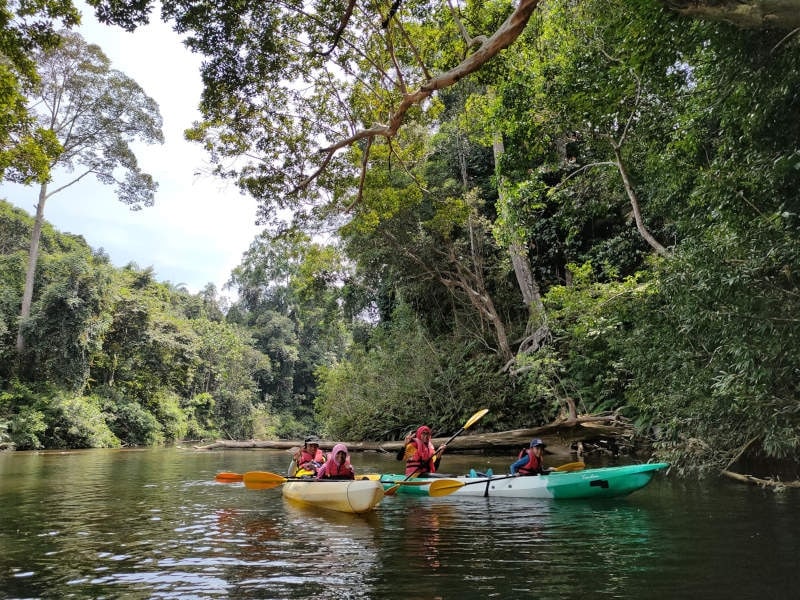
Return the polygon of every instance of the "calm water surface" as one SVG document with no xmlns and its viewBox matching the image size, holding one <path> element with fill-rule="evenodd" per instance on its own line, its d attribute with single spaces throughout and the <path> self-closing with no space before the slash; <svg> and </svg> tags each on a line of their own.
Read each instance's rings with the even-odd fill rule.
<svg viewBox="0 0 800 600">
<path fill-rule="evenodd" d="M 188 449 L 104 450 L 68 453 L 0 453 L 0 598 L 300 598 L 337 599 L 630 598 L 653 599 L 692 598 L 796 598 L 800 589 L 800 497 L 795 490 L 780 494 L 725 481 L 691 483 L 660 475 L 647 487 L 624 499 L 595 501 L 506 500 L 456 497 L 430 498 L 389 497 L 369 516 L 356 516 L 299 508 L 283 500 L 279 489 L 254 491 L 237 484 L 215 484 L 214 475 L 220 471 L 267 470 L 285 474 L 291 456 L 283 451 L 195 451 Z M 505 458 L 446 456 L 445 470 L 461 473 L 471 466 L 503 472 L 511 461 Z M 359 472 L 396 472 L 399 464 L 390 457 L 355 454 L 352 460 Z"/>
</svg>

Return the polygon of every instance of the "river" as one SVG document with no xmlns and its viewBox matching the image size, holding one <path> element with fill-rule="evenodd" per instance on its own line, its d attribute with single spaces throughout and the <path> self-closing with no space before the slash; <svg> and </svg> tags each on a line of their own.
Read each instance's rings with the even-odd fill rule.
<svg viewBox="0 0 800 600">
<path fill-rule="evenodd" d="M 267 470 L 285 474 L 290 457 L 285 451 L 170 449 L 0 453 L 0 598 L 126 598 L 403 599 L 629 598 L 634 599 L 723 598 L 771 600 L 796 597 L 800 588 L 800 501 L 797 490 L 778 493 L 723 480 L 692 482 L 661 474 L 647 487 L 623 499 L 596 501 L 506 500 L 491 498 L 388 496 L 371 515 L 357 516 L 299 508 L 283 500 L 279 489 L 250 491 L 241 484 L 218 484 L 213 477 L 219 471 Z M 445 455 L 443 470 L 459 473 L 472 466 L 504 473 L 510 458 Z M 353 454 L 357 472 L 397 472 L 399 464 L 390 456 Z"/>
</svg>

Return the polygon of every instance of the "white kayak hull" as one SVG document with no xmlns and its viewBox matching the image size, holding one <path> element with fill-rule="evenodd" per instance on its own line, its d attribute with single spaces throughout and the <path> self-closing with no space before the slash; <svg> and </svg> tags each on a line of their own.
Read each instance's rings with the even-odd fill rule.
<svg viewBox="0 0 800 600">
<path fill-rule="evenodd" d="M 359 514 L 368 512 L 378 505 L 383 498 L 384 492 L 382 484 L 378 481 L 366 480 L 299 480 L 285 482 L 282 487 L 283 496 L 289 500 L 302 504 L 341 512 Z"/>
<path fill-rule="evenodd" d="M 580 499 L 602 497 L 618 497 L 627 495 L 647 485 L 656 473 L 668 467 L 669 463 L 649 463 L 589 469 L 570 472 L 553 472 L 547 475 L 537 476 L 517 476 L 504 475 L 489 477 L 446 477 L 456 485 L 445 495 L 520 498 L 565 499 Z M 427 482 L 427 485 L 401 485 L 396 493 L 410 495 L 428 495 L 430 482 L 436 480 L 418 478 L 417 483 Z M 384 475 L 380 476 L 385 488 L 405 479 L 402 475 Z"/>
</svg>

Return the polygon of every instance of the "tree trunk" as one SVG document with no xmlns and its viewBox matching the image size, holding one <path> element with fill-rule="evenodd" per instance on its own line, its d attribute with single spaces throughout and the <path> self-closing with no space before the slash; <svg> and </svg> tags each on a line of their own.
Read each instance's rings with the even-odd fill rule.
<svg viewBox="0 0 800 600">
<path fill-rule="evenodd" d="M 665 247 L 659 243 L 649 231 L 644 223 L 639 206 L 638 198 L 622 159 L 618 145 L 613 145 L 617 167 L 622 178 L 624 187 L 631 204 L 637 228 L 640 234 L 651 247 L 660 255 L 666 255 L 667 251 Z"/>
<path fill-rule="evenodd" d="M 508 250 L 518 285 L 524 302 L 528 309 L 528 322 L 525 336 L 518 348 L 518 353 L 523 353 L 537 350 L 550 334 L 545 315 L 545 310 L 540 290 L 532 271 L 526 248 L 523 244 L 517 241 L 512 241 L 509 245 Z M 493 153 L 498 183 L 498 194 L 502 203 L 504 199 L 504 180 L 499 171 L 499 163 L 504 151 L 503 139 L 500 133 L 495 133 L 493 141 Z M 509 369 L 512 363 L 507 363 L 505 369 Z M 517 237 L 512 235 L 512 240 Z M 534 326 L 535 330 L 530 332 Z"/>
<path fill-rule="evenodd" d="M 484 284 L 481 271 L 481 265 L 473 260 L 474 271 L 467 270 L 461 263 L 453 248 L 448 247 L 448 259 L 455 269 L 451 277 L 439 273 L 438 277 L 439 281 L 448 288 L 458 288 L 466 295 L 473 306 L 482 317 L 487 319 L 494 330 L 499 352 L 505 362 L 512 360 L 514 353 L 509 342 L 505 324 L 501 316 L 498 312 L 489 293 Z"/>
<path fill-rule="evenodd" d="M 544 308 L 539 288 L 534 278 L 524 245 L 518 242 L 512 242 L 508 249 L 518 284 L 524 301 L 531 311 L 536 310 L 540 315 L 544 314 Z M 495 133 L 493 143 L 493 155 L 495 163 L 495 171 L 498 175 L 498 192 L 502 203 L 505 192 L 503 184 L 504 180 L 499 174 L 499 162 L 504 152 L 504 147 L 502 137 L 499 133 Z"/>
<path fill-rule="evenodd" d="M 35 278 L 36 269 L 38 258 L 40 238 L 44 219 L 44 209 L 47 196 L 47 183 L 40 185 L 39 195 L 31 238 L 27 268 L 19 321 L 16 348 L 18 357 L 21 357 L 25 348 L 25 342 L 23 334 L 23 327 L 24 323 L 30 316 Z"/>
<path fill-rule="evenodd" d="M 742 28 L 763 29 L 778 29 L 791 30 L 800 27 L 800 0 L 717 0 L 713 1 L 689 0 L 662 0 L 667 7 L 689 17 L 727 22 Z"/>
</svg>

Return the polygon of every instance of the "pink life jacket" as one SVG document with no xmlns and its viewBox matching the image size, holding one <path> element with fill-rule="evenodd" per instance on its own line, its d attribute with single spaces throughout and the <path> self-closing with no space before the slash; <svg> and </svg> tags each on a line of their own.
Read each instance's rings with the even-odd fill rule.
<svg viewBox="0 0 800 600">
<path fill-rule="evenodd" d="M 350 461 L 349 454 L 346 445 L 340 443 L 335 445 L 329 455 L 327 460 L 317 472 L 317 479 L 329 478 L 338 479 L 355 479 L 354 471 Z M 345 452 L 345 460 L 340 464 L 336 462 L 336 456 L 341 451 Z"/>
</svg>

